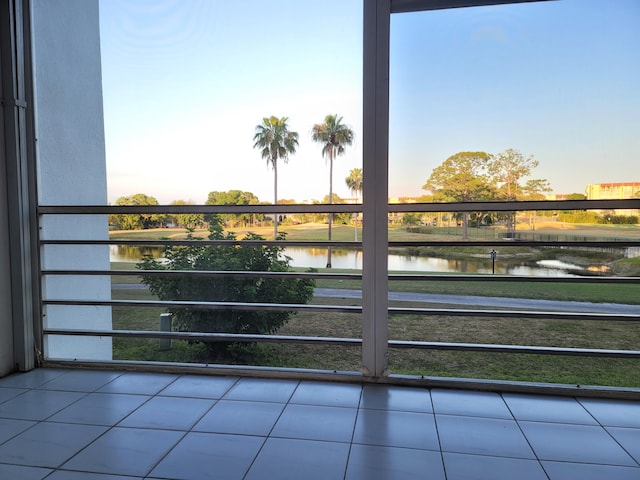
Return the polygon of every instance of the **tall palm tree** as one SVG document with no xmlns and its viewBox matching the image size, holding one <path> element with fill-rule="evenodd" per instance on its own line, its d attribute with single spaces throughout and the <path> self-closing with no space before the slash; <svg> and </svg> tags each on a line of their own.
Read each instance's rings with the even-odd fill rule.
<svg viewBox="0 0 640 480">
<path fill-rule="evenodd" d="M 362 191 L 363 185 L 363 173 L 361 168 L 355 168 L 350 171 L 349 175 L 345 178 L 345 182 L 347 186 L 354 195 L 355 193 L 356 199 L 357 199 Z M 357 229 L 358 227 L 358 215 L 359 214 L 355 213 L 355 224 L 354 237 L 355 241 L 358 241 Z"/>
<path fill-rule="evenodd" d="M 271 165 L 274 172 L 274 205 L 278 203 L 277 186 L 277 165 L 278 159 L 282 159 L 286 164 L 288 161 L 289 154 L 294 154 L 298 145 L 298 133 L 289 131 L 287 123 L 288 117 L 279 118 L 272 116 L 263 118 L 262 123 L 256 126 L 254 137 L 254 148 L 260 148 L 262 158 L 267 160 L 267 166 Z M 274 239 L 277 239 L 278 219 L 278 215 L 274 214 Z"/>
<path fill-rule="evenodd" d="M 332 204 L 333 196 L 333 187 L 332 183 L 333 171 L 333 160 L 338 156 L 344 154 L 346 146 L 351 145 L 353 141 L 354 134 L 350 127 L 342 123 L 342 117 L 336 114 L 332 115 L 330 114 L 325 117 L 323 124 L 315 124 L 312 129 L 312 140 L 323 145 L 322 154 L 324 158 L 328 159 L 330 168 L 329 181 L 329 204 Z M 332 238 L 332 228 L 333 214 L 329 212 L 328 235 L 329 242 Z M 331 268 L 331 247 L 328 247 L 328 253 L 327 268 Z"/>
</svg>

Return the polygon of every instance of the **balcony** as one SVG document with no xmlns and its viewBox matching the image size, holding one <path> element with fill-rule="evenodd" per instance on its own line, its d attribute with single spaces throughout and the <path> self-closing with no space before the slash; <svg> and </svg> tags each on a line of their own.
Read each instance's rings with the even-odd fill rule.
<svg viewBox="0 0 640 480">
<path fill-rule="evenodd" d="M 44 339 L 41 361 L 48 366 L 145 363 L 161 368 L 190 363 L 245 374 L 257 368 L 277 374 L 291 368 L 303 378 L 323 378 L 344 371 L 365 381 L 402 382 L 401 376 L 424 381 L 430 386 L 455 386 L 458 380 L 490 382 L 512 381 L 536 383 L 546 391 L 556 391 L 556 384 L 571 384 L 576 394 L 593 384 L 637 393 L 638 380 L 633 374 L 640 353 L 637 348 L 638 307 L 635 301 L 638 277 L 600 273 L 562 276 L 538 276 L 495 272 L 495 258 L 487 260 L 489 272 L 440 274 L 429 271 L 388 271 L 385 248 L 477 249 L 484 252 L 517 250 L 519 256 L 535 250 L 601 255 L 601 250 L 624 250 L 640 246 L 636 228 L 626 231 L 625 237 L 605 238 L 556 235 L 552 239 L 540 229 L 517 241 L 505 240 L 502 229 L 474 228 L 476 232 L 464 241 L 442 226 L 436 234 L 410 234 L 411 240 L 398 240 L 400 230 L 389 230 L 389 241 L 373 250 L 369 236 L 360 241 L 290 240 L 236 240 L 157 239 L 142 231 L 129 238 L 92 239 L 48 234 L 46 227 L 41 235 L 43 295 L 41 305 Z M 326 249 L 330 247 L 363 250 L 363 269 L 303 271 L 308 265 L 289 271 L 201 269 L 189 270 L 140 270 L 134 267 L 141 259 L 141 247 L 172 248 L 252 249 L 300 247 Z M 46 226 L 62 218 L 66 225 L 90 215 L 157 213 L 243 214 L 266 215 L 277 207 L 279 215 L 293 212 L 357 212 L 359 205 L 263 205 L 255 206 L 54 207 L 40 206 L 41 223 Z M 296 312 L 295 321 L 270 331 L 214 329 L 202 326 L 161 328 L 158 315 L 168 309 L 179 314 L 192 308 L 224 316 L 244 312 Z M 229 282 L 249 282 L 250 286 L 281 279 L 305 279 L 335 290 L 329 298 L 318 288 L 308 303 L 283 302 L 281 298 L 220 297 L 212 290 L 203 296 L 189 296 L 188 291 L 205 284 L 224 290 Z M 442 209 L 524 211 L 635 207 L 638 200 L 544 202 L 515 202 L 389 205 L 390 211 L 432 213 Z M 107 246 L 135 247 L 138 255 L 132 262 L 109 268 L 108 262 L 101 268 L 75 264 L 80 249 L 92 248 L 96 257 L 105 255 Z M 195 341 L 207 346 L 222 342 L 264 346 L 243 358 L 214 358 L 191 348 Z M 144 290 L 134 294 L 125 280 L 140 287 L 141 277 L 148 284 L 154 278 L 192 283 L 164 298 Z M 576 292 L 562 302 L 549 302 L 562 291 Z M 109 318 L 103 326 L 94 324 L 98 312 Z M 376 365 L 384 367 L 382 373 L 373 373 Z M 465 291 L 476 292 L 476 296 L 464 296 Z M 177 348 L 168 351 L 172 340 Z M 120 348 L 126 341 L 130 348 Z"/>
<path fill-rule="evenodd" d="M 390 64 L 391 14 L 440 8 L 435 1 L 363 2 L 362 109 L 362 166 L 365 179 L 362 205 L 258 205 L 247 213 L 268 214 L 307 210 L 337 214 L 362 213 L 364 231 L 359 241 L 305 241 L 303 246 L 361 248 L 362 271 L 342 272 L 193 270 L 148 272 L 158 278 L 254 279 L 285 278 L 348 283 L 351 297 L 315 298 L 309 303 L 253 302 L 241 299 L 127 297 L 116 285 L 141 275 L 135 268 L 114 269 L 108 258 L 108 246 L 147 245 L 193 246 L 190 240 L 118 240 L 107 236 L 107 214 L 142 214 L 148 207 L 107 207 L 102 79 L 97 2 L 22 2 L 4 1 L 0 16 L 5 35 L 1 50 L 5 112 L 2 139 L 6 144 L 6 177 L 1 178 L 2 249 L 0 367 L 4 372 L 29 371 L 0 379 L 0 477 L 49 479 L 316 478 L 638 478 L 639 348 L 638 276 L 591 275 L 558 279 L 486 272 L 466 274 L 405 273 L 388 265 L 389 249 L 478 248 L 486 258 L 491 250 L 530 248 L 621 249 L 640 247 L 637 226 L 624 238 L 601 238 L 533 233 L 500 237 L 479 226 L 468 239 L 418 237 L 407 241 L 393 237 L 388 227 L 390 215 L 445 213 L 450 220 L 455 213 L 573 210 L 639 210 L 640 199 L 554 202 L 459 202 L 447 204 L 387 204 L 398 157 L 398 138 L 391 135 L 398 103 L 390 97 Z M 183 308 L 224 312 L 257 311 L 298 311 L 300 321 L 284 330 L 258 333 L 160 327 L 158 312 Z M 461 293 L 472 285 L 485 302 L 508 288 L 552 292 L 571 290 L 590 305 L 568 308 L 534 299 L 525 306 L 462 303 Z M 226 361 L 191 354 L 194 342 L 245 344 L 268 348 L 270 357 Z M 405 292 L 431 295 L 433 286 L 457 297 L 432 304 L 399 298 Z M 198 206 L 197 214 L 237 214 L 246 206 Z M 570 144 L 592 139 L 588 129 L 575 138 L 562 129 L 546 136 L 533 116 L 540 137 L 566 136 Z M 594 301 L 626 305 L 624 311 L 594 310 Z M 506 109 L 496 130 L 503 144 L 503 122 L 517 124 Z M 187 213 L 190 207 L 156 207 L 156 213 Z M 486 108 L 480 108 L 482 123 L 469 116 L 473 135 L 485 121 Z M 579 154 L 580 164 L 562 156 L 562 167 L 586 169 Z M 464 136 L 457 119 L 449 128 L 459 143 Z M 231 247 L 243 242 L 218 240 L 200 245 Z M 152 312 L 135 325 L 129 311 Z M 410 164 L 422 171 L 422 145 Z M 278 246 L 285 242 L 255 241 L 255 249 Z M 438 50 L 450 44 L 446 39 L 427 42 Z M 522 95 L 500 91 L 498 96 L 520 101 Z M 601 129 L 597 137 L 624 144 Z M 491 2 L 443 2 L 453 7 Z M 424 130 L 438 136 L 435 123 Z M 409 135 L 423 140 L 423 130 Z M 546 40 L 548 30 L 535 26 Z M 125 341 L 137 348 L 121 350 Z M 445 92 L 429 87 L 439 98 Z"/>
<path fill-rule="evenodd" d="M 408 479 L 421 478 L 454 480 L 471 479 L 637 479 L 640 475 L 640 401 L 490 392 L 435 388 L 311 381 L 286 378 L 267 378 L 125 371 L 42 368 L 23 374 L 16 374 L 0 379 L 0 474 L 1 478 L 59 480 L 158 479 L 199 480 L 208 479 Z"/>
</svg>

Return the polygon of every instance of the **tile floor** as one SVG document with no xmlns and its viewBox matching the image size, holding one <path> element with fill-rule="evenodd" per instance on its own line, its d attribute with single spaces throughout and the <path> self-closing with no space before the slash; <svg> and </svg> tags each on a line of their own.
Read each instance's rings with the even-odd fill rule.
<svg viewBox="0 0 640 480">
<path fill-rule="evenodd" d="M 365 386 L 304 381 L 163 374 L 52 369 L 41 369 L 0 379 L 0 480 L 117 480 L 153 479 L 306 480 L 358 479 L 539 480 L 640 479 L 640 402 L 555 397 L 386 386 Z"/>
</svg>

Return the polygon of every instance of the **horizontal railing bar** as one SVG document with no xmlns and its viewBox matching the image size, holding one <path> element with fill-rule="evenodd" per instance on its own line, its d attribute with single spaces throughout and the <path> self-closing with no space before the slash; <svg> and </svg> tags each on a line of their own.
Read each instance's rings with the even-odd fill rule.
<svg viewBox="0 0 640 480">
<path fill-rule="evenodd" d="M 288 204 L 267 205 L 148 205 L 144 206 L 78 205 L 65 206 L 59 205 L 39 205 L 37 211 L 40 215 L 58 214 L 163 214 L 196 213 L 210 214 L 279 213 L 358 213 L 363 211 L 363 204 Z M 492 201 L 470 202 L 431 203 L 388 203 L 388 212 L 448 212 L 501 211 L 572 210 L 595 210 L 636 209 L 640 208 L 640 199 L 613 199 L 609 200 L 548 200 L 526 201 Z"/>
<path fill-rule="evenodd" d="M 90 336 L 157 339 L 169 339 L 193 341 L 214 342 L 232 341 L 237 342 L 292 343 L 308 343 L 330 345 L 361 346 L 363 340 L 356 338 L 317 337 L 270 335 L 190 332 L 173 332 L 122 330 L 89 330 L 48 328 L 43 331 L 47 335 Z M 483 344 L 390 340 L 388 344 L 390 348 L 450 351 L 468 351 L 483 352 L 578 356 L 628 358 L 640 358 L 640 351 L 626 350 L 598 349 L 533 346 Z"/>
<path fill-rule="evenodd" d="M 66 206 L 54 205 L 38 206 L 37 213 L 41 215 L 67 214 L 71 215 L 84 214 L 176 214 L 190 213 L 211 214 L 262 214 L 266 215 L 277 213 L 287 214 L 304 213 L 360 213 L 363 209 L 362 204 L 262 204 L 258 205 L 129 205 L 123 206 L 115 205 L 74 205 Z"/>
<path fill-rule="evenodd" d="M 618 200 L 559 200 L 517 201 L 495 201 L 473 202 L 429 203 L 416 203 L 388 204 L 389 212 L 426 212 L 430 213 L 447 212 L 455 212 L 522 211 L 575 210 L 593 210 L 640 209 L 640 199 L 620 199 Z"/>
<path fill-rule="evenodd" d="M 180 240 L 122 240 L 118 239 L 100 240 L 72 239 L 40 239 L 40 245 L 123 245 L 146 246 L 233 246 L 237 245 L 244 246 L 249 246 L 302 247 L 315 247 L 319 248 L 338 247 L 352 247 L 361 248 L 363 242 L 347 241 L 305 241 L 263 240 L 186 240 L 188 239 Z"/>
<path fill-rule="evenodd" d="M 221 342 L 225 341 L 242 342 L 287 343 L 309 343 L 331 345 L 360 346 L 362 343 L 362 339 L 352 338 L 291 336 L 252 334 L 213 333 L 197 332 L 171 332 L 126 330 L 90 330 L 47 328 L 43 332 L 48 335 L 96 336 L 134 338 L 169 339 L 194 341 Z"/>
<path fill-rule="evenodd" d="M 362 280 L 362 274 L 315 272 L 269 272 L 247 271 L 210 271 L 188 270 L 72 270 L 46 269 L 41 271 L 42 275 L 79 276 L 148 276 L 171 277 L 175 276 L 214 277 L 280 278 L 301 278 L 351 280 Z M 395 281 L 454 282 L 458 281 L 467 282 L 490 282 L 577 283 L 640 284 L 640 277 L 617 277 L 592 275 L 565 277 L 554 277 L 494 274 L 474 275 L 459 275 L 455 274 L 447 275 L 425 273 L 423 274 L 388 274 L 389 281 Z"/>
<path fill-rule="evenodd" d="M 634 247 L 640 246 L 640 240 L 628 239 L 624 239 L 617 237 L 606 241 L 576 240 L 523 240 L 507 238 L 489 238 L 485 240 L 480 239 L 453 241 L 444 240 L 440 241 L 388 241 L 388 247 L 459 247 L 482 246 L 513 247 L 518 246 L 538 247 L 549 246 L 555 247 L 559 246 L 581 248 L 591 247 L 602 248 L 611 248 Z"/>
<path fill-rule="evenodd" d="M 638 314 L 565 312 L 533 310 L 495 310 L 473 309 L 449 309 L 389 307 L 387 312 L 391 315 L 414 315 L 437 316 L 464 317 L 495 318 L 508 318 L 515 317 L 525 319 L 547 319 L 570 320 L 626 321 L 636 322 L 640 321 L 640 305 Z"/>
<path fill-rule="evenodd" d="M 330 241 L 244 240 L 239 239 L 233 240 L 160 240 L 150 239 L 146 240 L 104 239 L 99 240 L 75 239 L 40 239 L 40 245 L 123 245 L 146 246 L 259 246 L 329 248 L 327 247 L 362 248 L 362 242 L 348 241 Z M 559 246 L 581 248 L 612 248 L 635 247 L 640 246 L 640 240 L 626 239 L 618 237 L 605 241 L 575 240 L 518 240 L 503 238 L 495 238 L 452 241 L 448 240 L 436 241 L 388 241 L 388 247 L 469 247 L 474 246 L 497 247 L 526 246 L 535 247 L 550 246 L 555 247 Z"/>
<path fill-rule="evenodd" d="M 189 308 L 203 310 L 255 311 L 283 311 L 306 312 L 362 313 L 362 306 L 356 306 L 319 305 L 299 304 L 259 303 L 227 302 L 181 301 L 139 300 L 79 300 L 43 299 L 42 304 L 47 305 L 80 306 L 120 306 L 143 307 L 184 308 Z"/>
<path fill-rule="evenodd" d="M 388 277 L 389 281 L 431 281 L 446 282 L 450 281 L 454 282 L 458 281 L 471 282 L 520 282 L 543 283 L 596 283 L 629 284 L 640 284 L 640 278 L 636 277 L 617 277 L 592 275 L 565 277 L 528 276 L 520 275 L 489 274 L 477 275 L 466 275 L 454 274 L 450 275 L 430 274 L 390 274 Z"/>
<path fill-rule="evenodd" d="M 511 353 L 549 355 L 583 356 L 596 357 L 633 358 L 640 358 L 640 351 L 628 350 L 592 349 L 537 346 L 505 345 L 459 343 L 431 342 L 390 340 L 388 344 L 390 348 L 453 351 L 471 351 L 478 352 Z"/>
<path fill-rule="evenodd" d="M 324 279 L 349 280 L 362 280 L 362 274 L 314 272 L 296 272 L 292 271 L 282 272 L 246 271 L 212 271 L 190 270 L 140 270 L 41 270 L 42 275 L 63 275 L 86 276 L 142 276 L 181 277 L 185 276 L 202 277 L 235 277 L 258 278 L 301 278 Z"/>
<path fill-rule="evenodd" d="M 43 299 L 42 304 L 47 305 L 80 306 L 119 306 L 142 307 L 184 308 L 207 310 L 256 311 L 334 312 L 343 313 L 362 313 L 362 306 L 261 303 L 233 302 L 179 301 L 142 300 L 103 300 Z M 388 315 L 415 315 L 461 317 L 496 318 L 546 319 L 575 320 L 622 321 L 640 322 L 640 314 L 564 312 L 532 310 L 495 310 L 473 309 L 447 309 L 388 307 Z"/>
</svg>

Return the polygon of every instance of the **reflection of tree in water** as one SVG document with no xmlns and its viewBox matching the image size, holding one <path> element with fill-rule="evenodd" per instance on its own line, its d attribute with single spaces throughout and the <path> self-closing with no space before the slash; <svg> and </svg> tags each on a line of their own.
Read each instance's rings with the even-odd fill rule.
<svg viewBox="0 0 640 480">
<path fill-rule="evenodd" d="M 449 260 L 448 262 L 451 268 L 452 266 L 454 270 L 463 273 L 478 273 L 481 269 L 477 262 L 470 262 L 467 260 Z"/>
<path fill-rule="evenodd" d="M 311 256 L 327 256 L 327 248 L 312 248 L 302 247 L 307 254 Z M 332 249 L 332 256 L 345 257 L 354 253 L 354 250 L 350 249 L 338 249 L 334 247 Z M 357 257 L 358 252 L 357 249 L 355 252 Z M 296 249 L 294 247 L 292 250 Z"/>
<path fill-rule="evenodd" d="M 160 246 L 147 246 L 125 245 L 110 245 L 110 254 L 113 259 L 124 261 L 138 261 L 142 259 L 144 255 L 149 255 L 153 258 L 160 258 L 163 256 L 164 248 Z"/>
</svg>

